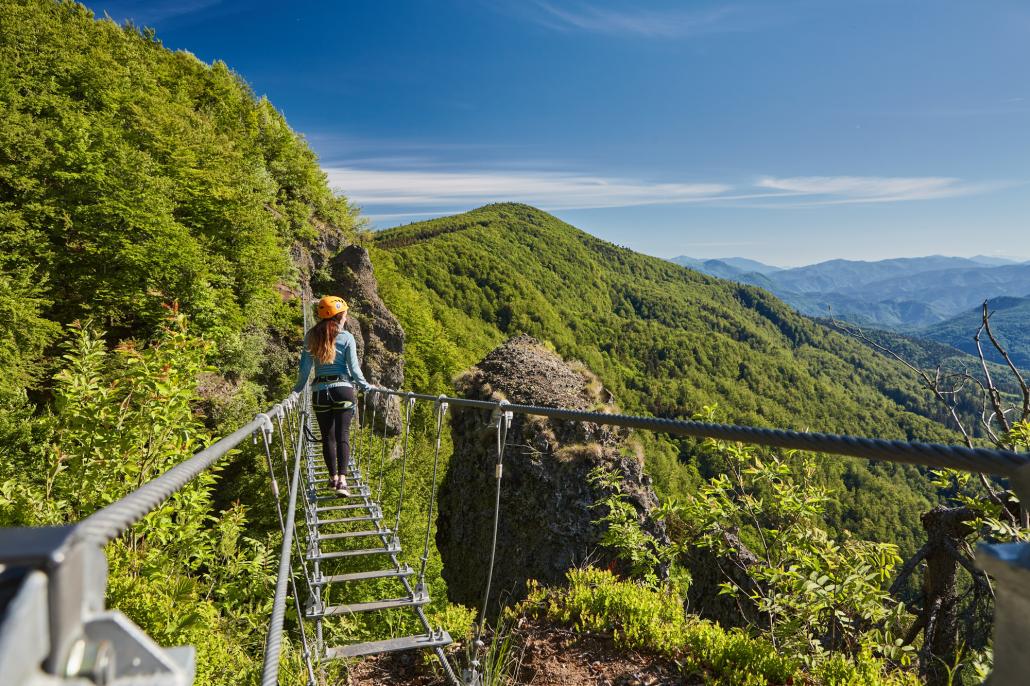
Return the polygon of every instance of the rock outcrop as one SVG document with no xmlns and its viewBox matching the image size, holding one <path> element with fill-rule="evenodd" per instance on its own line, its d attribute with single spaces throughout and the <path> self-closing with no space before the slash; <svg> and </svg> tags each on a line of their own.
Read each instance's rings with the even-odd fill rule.
<svg viewBox="0 0 1030 686">
<path fill-rule="evenodd" d="M 609 494 L 604 488 L 591 484 L 587 474 L 602 466 L 617 474 L 645 529 L 667 543 L 664 526 L 649 519 L 648 512 L 658 504 L 640 460 L 626 443 L 627 433 L 593 423 L 560 421 L 516 414 L 509 432 L 504 464 L 496 563 L 488 606 L 490 616 L 524 595 L 526 579 L 560 584 L 569 568 L 589 562 L 600 565 L 614 564 L 613 553 L 598 546 L 604 529 L 593 521 L 604 515 L 604 508 L 595 506 Z M 491 411 L 451 408 L 451 423 L 454 451 L 439 493 L 440 511 L 436 536 L 451 601 L 480 607 L 489 565 L 495 495 L 496 428 L 490 426 Z M 475 399 L 582 409 L 604 409 L 602 386 L 589 371 L 574 368 L 533 338 L 519 335 L 493 351 L 458 382 L 459 394 Z"/>
<path fill-rule="evenodd" d="M 717 552 L 707 548 L 695 547 L 688 550 L 679 560 L 692 575 L 685 602 L 685 609 L 689 612 L 714 621 L 725 627 L 744 627 L 756 625 L 760 617 L 756 603 L 750 599 L 750 594 L 757 586 L 751 572 L 752 567 L 758 564 L 759 560 L 740 539 L 736 531 L 724 530 L 720 534 L 725 552 Z M 722 593 L 721 585 L 729 581 L 741 589 L 741 594 L 731 595 Z"/>
<path fill-rule="evenodd" d="M 402 389 L 404 381 L 404 332 L 399 322 L 382 301 L 368 251 L 360 245 L 349 245 L 332 258 L 327 263 L 328 277 L 315 282 L 315 286 L 321 292 L 342 296 L 351 308 L 346 327 L 354 335 L 365 378 L 372 384 L 395 389 Z M 386 400 L 376 395 L 378 405 L 376 409 L 376 432 L 382 431 L 384 418 L 387 432 L 395 436 L 400 430 L 400 404 L 397 398 Z"/>
<path fill-rule="evenodd" d="M 318 286 L 319 274 L 325 274 L 328 262 L 344 248 L 345 232 L 338 227 L 321 219 L 316 215 L 311 217 L 311 222 L 316 234 L 313 238 L 295 242 L 291 247 L 292 261 L 301 272 L 302 292 L 310 298 L 314 295 L 312 288 Z M 285 216 L 270 205 L 265 208 L 278 219 L 283 220 Z"/>
</svg>

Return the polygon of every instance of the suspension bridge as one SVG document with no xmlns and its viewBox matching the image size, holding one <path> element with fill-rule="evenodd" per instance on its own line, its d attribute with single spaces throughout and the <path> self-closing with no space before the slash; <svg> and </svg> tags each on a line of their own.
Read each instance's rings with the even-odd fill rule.
<svg viewBox="0 0 1030 686">
<path fill-rule="evenodd" d="M 108 572 L 103 548 L 248 439 L 261 445 L 282 534 L 276 583 L 263 660 L 262 686 L 278 685 L 287 604 L 291 603 L 299 619 L 296 629 L 308 685 L 323 684 L 322 667 L 329 661 L 404 651 L 434 651 L 449 682 L 462 686 L 481 685 L 483 675 L 476 659 L 457 671 L 445 649 L 452 641 L 446 631 L 432 625 L 423 610 L 430 601 L 427 571 L 437 486 L 441 473 L 441 439 L 445 415 L 452 406 L 482 410 L 497 435 L 492 550 L 469 550 L 490 559 L 472 652 L 481 647 L 495 554 L 507 434 L 514 415 L 529 415 L 695 437 L 984 473 L 1006 477 L 1022 502 L 1030 502 L 1030 454 L 1004 451 L 595 412 L 374 389 L 364 395 L 358 409 L 348 496 L 331 492 L 321 460 L 317 425 L 312 420 L 310 392 L 281 401 L 239 429 L 79 523 L 55 527 L 0 530 L 0 672 L 4 683 L 37 686 L 103 684 L 190 686 L 196 657 L 190 647 L 168 648 L 159 646 L 125 616 L 104 606 Z M 1030 544 L 980 544 L 976 562 L 997 581 L 992 685 L 1024 684 L 1030 671 L 1030 652 L 1023 647 L 1030 634 Z M 400 533 L 409 469 L 409 447 L 413 410 L 418 402 L 431 404 L 435 421 L 434 452 L 429 482 L 430 498 L 419 557 L 410 559 L 402 549 Z M 342 645 L 326 645 L 327 622 L 373 611 L 412 613 L 422 632 Z M 383 505 L 386 464 L 386 421 L 378 454 L 373 454 L 376 411 L 390 397 L 400 398 L 402 412 L 397 500 L 389 517 Z M 367 602 L 338 602 L 350 585 L 369 580 L 396 585 L 395 595 Z"/>
</svg>

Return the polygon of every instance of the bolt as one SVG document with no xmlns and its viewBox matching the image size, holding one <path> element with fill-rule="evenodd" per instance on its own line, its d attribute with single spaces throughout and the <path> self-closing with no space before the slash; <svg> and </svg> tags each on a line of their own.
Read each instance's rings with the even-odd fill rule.
<svg viewBox="0 0 1030 686">
<path fill-rule="evenodd" d="M 66 664 L 65 675 L 69 677 L 84 677 L 89 679 L 99 686 L 104 686 L 115 681 L 115 663 L 113 646 L 108 641 L 90 642 L 81 639 L 73 644 Z"/>
</svg>

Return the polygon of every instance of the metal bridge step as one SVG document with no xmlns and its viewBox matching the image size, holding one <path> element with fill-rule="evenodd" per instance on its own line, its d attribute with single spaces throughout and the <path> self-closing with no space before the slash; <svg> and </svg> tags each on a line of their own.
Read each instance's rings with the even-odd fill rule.
<svg viewBox="0 0 1030 686">
<path fill-rule="evenodd" d="M 348 510 L 365 509 L 371 509 L 371 506 L 363 503 L 357 504 L 335 505 L 328 506 L 316 507 L 315 510 L 320 513 L 323 512 Z"/>
<path fill-rule="evenodd" d="M 322 552 L 317 555 L 308 554 L 308 560 L 321 560 L 360 556 L 383 554 L 395 554 L 400 552 L 402 548 L 394 542 L 382 548 L 359 549 L 338 551 Z"/>
<path fill-rule="evenodd" d="M 371 655 L 410 650 L 432 649 L 449 645 L 452 641 L 450 635 L 445 631 L 435 634 L 424 634 L 336 647 L 327 648 L 325 655 L 326 659 L 336 659 L 353 658 Z"/>
<path fill-rule="evenodd" d="M 381 517 L 374 515 L 370 515 L 366 516 L 346 517 L 340 519 L 316 520 L 316 524 L 320 526 L 345 523 L 372 521 L 378 521 L 382 519 Z"/>
<path fill-rule="evenodd" d="M 321 501 L 341 499 L 363 498 L 369 496 L 371 493 L 367 486 L 362 486 L 356 491 L 351 491 L 350 495 L 346 496 L 335 494 L 316 496 L 316 500 Z"/>
<path fill-rule="evenodd" d="M 389 529 L 382 529 L 380 530 L 354 531 L 348 532 L 320 534 L 317 540 L 322 541 L 342 539 L 382 535 L 391 535 L 393 532 Z"/>
<path fill-rule="evenodd" d="M 312 585 L 315 586 L 320 586 L 332 583 L 343 583 L 355 581 L 384 578 L 405 577 L 413 575 L 415 570 L 405 564 L 400 570 L 394 569 L 378 570 L 343 574 L 327 576 L 315 580 Z"/>
<path fill-rule="evenodd" d="M 420 607 L 430 603 L 427 594 L 420 597 L 409 597 L 344 605 L 330 606 L 325 607 L 321 613 L 315 612 L 307 616 L 311 617 L 338 615 L 411 607 Z"/>
<path fill-rule="evenodd" d="M 346 470 L 342 473 L 347 477 L 360 477 L 361 474 L 360 469 L 352 469 L 350 470 Z M 315 470 L 311 473 L 317 477 L 328 477 L 328 470 Z"/>
<path fill-rule="evenodd" d="M 327 482 L 323 483 L 317 482 L 311 482 L 311 485 L 315 490 L 318 493 L 328 497 L 339 497 L 339 495 L 335 493 L 335 489 L 330 487 Z M 358 489 L 362 489 L 369 488 L 368 485 L 361 481 L 349 480 L 347 487 L 351 492 L 353 497 Z"/>
</svg>

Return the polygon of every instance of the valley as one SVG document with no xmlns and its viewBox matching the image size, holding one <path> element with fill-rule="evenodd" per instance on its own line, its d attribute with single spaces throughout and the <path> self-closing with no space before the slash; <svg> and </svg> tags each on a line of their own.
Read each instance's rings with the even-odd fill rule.
<svg viewBox="0 0 1030 686">
<path fill-rule="evenodd" d="M 950 442 L 958 435 L 944 425 L 945 416 L 907 369 L 860 343 L 798 313 L 762 289 L 718 279 L 601 241 L 533 207 L 509 203 L 375 233 L 373 257 L 387 303 L 410 332 L 426 330 L 425 319 L 440 323 L 424 349 L 431 350 L 440 364 L 441 350 L 448 351 L 448 370 L 420 390 L 432 392 L 510 336 L 525 332 L 548 343 L 565 358 L 580 360 L 598 375 L 623 410 L 672 417 L 690 417 L 715 403 L 722 419 L 739 423 Z M 840 501 L 831 507 L 830 526 L 876 540 L 893 540 L 909 551 L 920 536 L 917 513 L 936 499 L 936 491 L 919 469 L 843 459 L 822 460 L 819 481 L 840 490 Z M 681 496 L 722 467 L 688 441 L 661 441 L 649 447 L 649 468 L 664 496 Z"/>
<path fill-rule="evenodd" d="M 672 258 L 672 262 L 716 276 L 765 288 L 808 316 L 826 316 L 831 309 L 835 316 L 858 323 L 909 331 L 943 321 L 978 305 L 986 299 L 1030 295 L 1030 263 L 1018 263 L 990 258 L 931 257 L 905 258 L 866 262 L 839 259 L 791 269 L 782 269 L 740 258 L 701 260 L 685 257 Z"/>
</svg>

